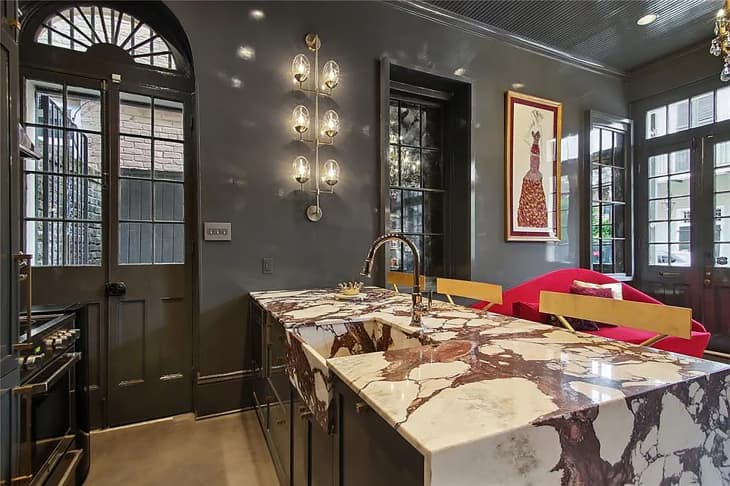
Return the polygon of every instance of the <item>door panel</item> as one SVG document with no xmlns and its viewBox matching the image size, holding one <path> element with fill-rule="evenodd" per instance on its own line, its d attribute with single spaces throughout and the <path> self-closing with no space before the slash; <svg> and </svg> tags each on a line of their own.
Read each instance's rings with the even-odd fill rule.
<svg viewBox="0 0 730 486">
<path fill-rule="evenodd" d="M 637 224 L 641 226 L 637 232 L 637 259 L 642 275 L 640 286 L 643 291 L 666 304 L 692 308 L 694 317 L 699 319 L 702 314 L 701 292 L 699 292 L 700 274 L 696 267 L 696 262 L 702 259 L 700 251 L 702 236 L 697 224 L 696 216 L 700 210 L 702 189 L 699 178 L 692 176 L 702 167 L 701 153 L 691 140 L 653 148 L 641 154 L 637 190 Z"/>
<path fill-rule="evenodd" d="M 708 243 L 703 250 L 702 273 L 703 323 L 712 334 L 730 337 L 730 128 L 702 138 L 704 161 L 702 174 L 704 183 L 704 204 L 707 220 L 703 228 L 703 236 Z"/>
<path fill-rule="evenodd" d="M 155 91 L 127 87 L 122 84 L 111 87 L 109 112 L 111 136 L 110 199 L 110 239 L 109 282 L 125 283 L 125 295 L 109 297 L 110 315 L 110 379 L 109 422 L 115 425 L 185 412 L 192 409 L 192 245 L 186 244 L 193 237 L 190 228 L 188 179 L 186 175 L 189 135 L 189 99 L 182 97 L 158 97 Z"/>
<path fill-rule="evenodd" d="M 36 255 L 34 273 L 34 304 L 89 303 L 90 368 L 92 391 L 92 417 L 112 426 L 190 411 L 192 407 L 192 252 L 189 208 L 193 206 L 189 188 L 189 97 L 165 92 L 165 98 L 156 96 L 161 90 L 135 88 L 125 91 L 120 104 L 120 86 L 96 80 L 30 70 L 25 73 L 25 121 L 44 157 L 42 161 L 25 164 L 26 247 Z M 125 283 L 110 293 L 108 283 Z"/>
</svg>

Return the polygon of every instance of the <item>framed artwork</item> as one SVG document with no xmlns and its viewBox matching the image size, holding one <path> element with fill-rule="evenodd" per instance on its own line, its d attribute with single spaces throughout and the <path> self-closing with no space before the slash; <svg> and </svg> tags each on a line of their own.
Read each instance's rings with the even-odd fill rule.
<svg viewBox="0 0 730 486">
<path fill-rule="evenodd" d="M 560 241 L 560 158 L 562 115 L 562 103 L 539 98 L 512 91 L 506 93 L 505 192 L 505 237 L 507 241 Z"/>
</svg>

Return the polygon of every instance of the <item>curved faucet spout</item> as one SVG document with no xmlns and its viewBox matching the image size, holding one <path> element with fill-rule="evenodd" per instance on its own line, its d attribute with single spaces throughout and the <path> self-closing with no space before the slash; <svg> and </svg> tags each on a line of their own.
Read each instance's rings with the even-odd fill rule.
<svg viewBox="0 0 730 486">
<path fill-rule="evenodd" d="M 377 250 L 387 242 L 393 240 L 401 241 L 409 247 L 413 255 L 413 278 L 412 295 L 413 299 L 412 318 L 412 325 L 421 325 L 422 303 L 422 298 L 420 286 L 420 256 L 417 248 L 413 242 L 400 234 L 389 233 L 380 236 L 374 240 L 369 249 L 361 271 L 361 275 L 370 277 L 373 259 Z"/>
</svg>

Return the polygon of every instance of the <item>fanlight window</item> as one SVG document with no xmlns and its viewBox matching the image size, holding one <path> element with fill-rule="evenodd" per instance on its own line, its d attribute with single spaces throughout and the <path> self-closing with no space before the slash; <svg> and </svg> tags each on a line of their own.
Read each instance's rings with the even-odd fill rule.
<svg viewBox="0 0 730 486">
<path fill-rule="evenodd" d="M 128 14 L 109 8 L 94 6 L 83 6 L 59 10 L 43 23 L 36 36 L 38 43 L 84 52 L 94 44 L 109 44 L 117 46 L 124 50 L 138 63 L 169 69 L 176 69 L 173 53 L 168 43 L 146 24 Z"/>
</svg>

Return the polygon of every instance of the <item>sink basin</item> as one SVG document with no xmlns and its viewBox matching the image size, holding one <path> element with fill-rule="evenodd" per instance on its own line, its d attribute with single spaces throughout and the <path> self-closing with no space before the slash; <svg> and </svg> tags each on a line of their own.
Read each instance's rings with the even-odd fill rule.
<svg viewBox="0 0 730 486">
<path fill-rule="evenodd" d="M 289 379 L 311 411 L 316 422 L 329 432 L 333 430 L 333 412 L 330 406 L 332 402 L 332 377 L 326 362 L 329 358 L 416 347 L 424 344 L 419 336 L 412 332 L 407 332 L 376 320 L 367 320 L 360 322 L 348 322 L 319 325 L 315 324 L 302 326 L 291 329 L 287 333 L 288 346 L 286 371 Z"/>
</svg>

